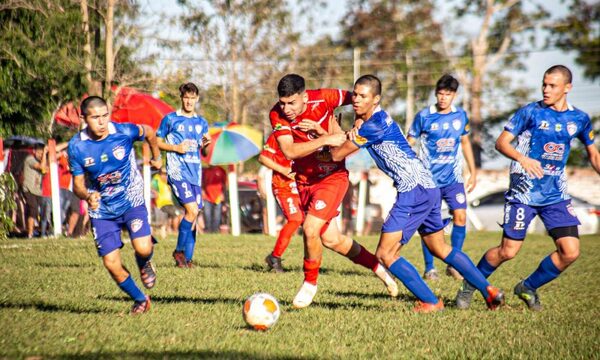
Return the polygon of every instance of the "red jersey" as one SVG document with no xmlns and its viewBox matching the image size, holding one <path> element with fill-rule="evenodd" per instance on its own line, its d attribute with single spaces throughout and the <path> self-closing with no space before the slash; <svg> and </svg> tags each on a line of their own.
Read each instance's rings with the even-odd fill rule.
<svg viewBox="0 0 600 360">
<path fill-rule="evenodd" d="M 311 120 L 317 122 L 325 131 L 330 132 L 330 119 L 334 114 L 334 110 L 339 106 L 351 104 L 351 93 L 347 91 L 339 89 L 320 89 L 316 90 L 305 90 L 308 96 L 307 109 L 293 121 L 287 120 L 278 103 L 270 110 L 270 119 L 273 130 L 273 134 L 276 138 L 283 135 L 292 135 L 295 143 L 307 142 L 316 138 L 312 131 L 304 132 L 298 128 L 298 124 L 303 120 Z M 337 162 L 331 160 L 331 155 L 328 149 L 322 148 L 304 157 L 294 160 L 292 167 L 296 175 L 296 182 L 300 184 L 309 184 L 317 182 L 326 177 L 335 174 L 341 174 L 347 176 L 348 173 L 346 169 L 344 160 Z"/>
<path fill-rule="evenodd" d="M 273 133 L 268 138 L 260 154 L 272 160 L 277 164 L 291 169 L 292 161 L 288 160 L 282 152 L 276 139 Z M 295 181 L 282 174 L 277 171 L 273 171 L 272 182 L 272 187 L 274 192 L 290 192 L 297 193 L 296 185 Z"/>
</svg>

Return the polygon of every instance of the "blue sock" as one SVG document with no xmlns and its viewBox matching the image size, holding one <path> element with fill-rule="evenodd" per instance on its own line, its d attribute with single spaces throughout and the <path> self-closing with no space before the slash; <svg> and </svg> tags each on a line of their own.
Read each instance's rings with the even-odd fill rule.
<svg viewBox="0 0 600 360">
<path fill-rule="evenodd" d="M 183 218 L 180 223 L 179 226 L 179 230 L 176 248 L 176 251 L 184 251 L 185 249 L 185 245 L 189 236 L 192 227 L 192 223 Z"/>
<path fill-rule="evenodd" d="M 486 287 L 490 285 L 485 276 L 481 273 L 468 256 L 458 249 L 453 248 L 449 255 L 444 260 L 444 262 L 456 269 L 463 276 L 465 280 L 479 290 L 487 300 L 488 294 Z"/>
<path fill-rule="evenodd" d="M 538 268 L 524 281 L 524 285 L 530 289 L 535 291 L 542 286 L 558 277 L 561 272 L 552 261 L 550 256 L 543 259 Z"/>
<path fill-rule="evenodd" d="M 193 230 L 195 231 L 189 231 L 188 239 L 185 243 L 184 250 L 186 261 L 191 261 L 193 256 L 196 240 L 195 236 L 197 231 Z"/>
<path fill-rule="evenodd" d="M 147 263 L 149 261 L 150 261 L 153 255 L 153 250 L 148 257 L 143 257 L 139 255 L 136 252 L 135 255 L 136 262 L 137 264 L 139 269 L 143 268 Z"/>
<path fill-rule="evenodd" d="M 451 246 L 459 250 L 462 250 L 466 235 L 466 226 L 459 226 L 455 224 L 454 223 L 453 228 L 451 235 Z"/>
<path fill-rule="evenodd" d="M 489 277 L 496 269 L 496 267 L 494 267 L 490 264 L 489 263 L 485 257 L 485 254 L 484 254 L 477 266 L 477 267 L 481 273 L 485 278 L 489 278 Z"/>
<path fill-rule="evenodd" d="M 404 258 L 402 256 L 389 267 L 390 272 L 395 276 L 420 300 L 426 303 L 435 304 L 439 301 L 435 295 L 420 276 L 414 266 Z"/>
<path fill-rule="evenodd" d="M 132 278 L 130 274 L 127 279 L 117 285 L 121 288 L 121 289 L 135 301 L 140 302 L 142 302 L 146 300 L 146 298 L 144 294 L 138 287 Z"/>
<path fill-rule="evenodd" d="M 421 242 L 423 254 L 425 268 L 425 272 L 427 272 L 434 269 L 434 259 L 432 254 L 428 248 L 423 240 L 421 240 Z"/>
</svg>

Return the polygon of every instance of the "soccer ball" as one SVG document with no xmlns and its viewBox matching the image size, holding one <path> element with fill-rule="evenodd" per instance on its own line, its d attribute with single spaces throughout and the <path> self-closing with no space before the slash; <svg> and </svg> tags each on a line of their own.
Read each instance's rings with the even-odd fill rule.
<svg viewBox="0 0 600 360">
<path fill-rule="evenodd" d="M 243 317 L 245 322 L 251 327 L 256 330 L 266 330 L 273 326 L 279 318 L 280 312 L 280 308 L 277 300 L 272 295 L 265 293 L 256 293 L 251 296 L 244 302 L 243 311 Z"/>
</svg>

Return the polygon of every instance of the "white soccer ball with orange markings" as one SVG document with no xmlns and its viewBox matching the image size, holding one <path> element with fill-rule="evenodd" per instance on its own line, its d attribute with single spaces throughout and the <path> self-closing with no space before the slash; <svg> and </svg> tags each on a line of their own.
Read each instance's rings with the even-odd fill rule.
<svg viewBox="0 0 600 360">
<path fill-rule="evenodd" d="M 277 321 L 280 315 L 280 308 L 277 300 L 272 295 L 265 293 L 256 293 L 251 296 L 244 302 L 243 311 L 243 317 L 245 322 L 251 327 L 256 330 L 266 330 L 273 326 Z"/>
</svg>

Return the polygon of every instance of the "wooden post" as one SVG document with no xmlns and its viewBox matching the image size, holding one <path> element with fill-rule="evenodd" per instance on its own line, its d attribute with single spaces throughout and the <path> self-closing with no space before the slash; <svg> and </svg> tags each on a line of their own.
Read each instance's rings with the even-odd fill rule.
<svg viewBox="0 0 600 360">
<path fill-rule="evenodd" d="M 151 200 L 151 180 L 150 157 L 150 149 L 148 143 L 144 142 L 142 147 L 143 161 L 143 172 L 144 194 L 145 204 L 147 208 L 148 212 L 148 223 L 151 224 L 152 213 Z"/>
<path fill-rule="evenodd" d="M 49 167 L 50 171 L 51 197 L 52 208 L 53 232 L 54 236 L 60 236 L 62 232 L 61 210 L 60 201 L 60 191 L 59 184 L 57 160 L 56 151 L 56 141 L 53 139 L 49 139 L 48 142 Z"/>
</svg>

